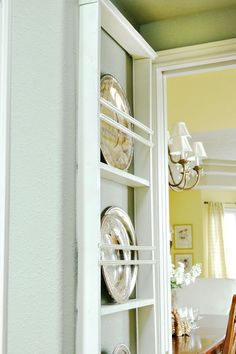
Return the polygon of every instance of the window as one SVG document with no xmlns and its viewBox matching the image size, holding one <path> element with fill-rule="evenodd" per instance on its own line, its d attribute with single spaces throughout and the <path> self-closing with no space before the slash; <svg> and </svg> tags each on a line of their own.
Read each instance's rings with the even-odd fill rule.
<svg viewBox="0 0 236 354">
<path fill-rule="evenodd" d="M 236 280 L 236 257 L 235 253 L 236 247 L 236 209 L 230 208 L 225 208 L 224 211 L 224 242 L 227 273 L 229 278 L 235 278 Z"/>
</svg>

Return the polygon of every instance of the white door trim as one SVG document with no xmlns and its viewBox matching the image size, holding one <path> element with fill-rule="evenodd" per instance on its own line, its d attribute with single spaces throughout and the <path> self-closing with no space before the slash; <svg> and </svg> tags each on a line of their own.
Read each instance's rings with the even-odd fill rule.
<svg viewBox="0 0 236 354">
<path fill-rule="evenodd" d="M 171 309 L 170 300 L 170 281 L 169 276 L 170 272 L 169 241 L 169 215 L 168 182 L 167 125 L 167 107 L 166 84 L 166 77 L 191 74 L 207 71 L 220 70 L 230 68 L 236 66 L 236 39 L 229 40 L 221 41 L 193 46 L 174 49 L 158 52 L 158 56 L 154 63 L 154 76 L 156 91 L 156 97 L 154 97 L 154 112 L 156 112 L 158 133 L 157 149 L 158 165 L 162 172 L 159 175 L 157 191 L 159 195 L 159 201 L 161 195 L 163 212 L 162 217 L 159 221 L 158 232 L 160 241 L 159 248 L 160 266 L 159 272 L 160 280 L 159 287 L 161 290 L 158 295 L 160 296 L 160 310 L 163 314 L 163 326 L 164 334 L 162 347 L 165 347 L 165 352 L 171 354 L 172 350 L 171 324 L 170 317 L 168 322 L 168 315 Z M 169 325 L 169 329 L 166 333 L 164 329 L 168 328 Z"/>
</svg>

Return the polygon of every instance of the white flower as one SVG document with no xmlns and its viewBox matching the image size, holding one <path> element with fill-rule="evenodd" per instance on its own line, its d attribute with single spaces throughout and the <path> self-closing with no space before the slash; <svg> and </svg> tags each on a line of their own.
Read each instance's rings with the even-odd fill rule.
<svg viewBox="0 0 236 354">
<path fill-rule="evenodd" d="M 180 262 L 179 262 L 177 268 L 176 266 L 172 264 L 171 272 L 170 276 L 171 280 L 171 288 L 180 288 L 194 282 L 197 276 L 198 277 L 201 273 L 201 266 L 200 264 L 196 264 L 192 266 L 191 270 L 189 272 L 185 272 L 185 267 L 184 263 Z"/>
<path fill-rule="evenodd" d="M 186 273 L 185 276 L 184 285 L 186 286 L 190 284 L 192 280 L 191 277 L 190 273 Z"/>
<path fill-rule="evenodd" d="M 195 278 L 201 274 L 201 268 L 200 264 L 195 264 L 197 265 L 194 265 L 190 271 L 190 272 L 192 276 L 193 277 Z"/>
</svg>

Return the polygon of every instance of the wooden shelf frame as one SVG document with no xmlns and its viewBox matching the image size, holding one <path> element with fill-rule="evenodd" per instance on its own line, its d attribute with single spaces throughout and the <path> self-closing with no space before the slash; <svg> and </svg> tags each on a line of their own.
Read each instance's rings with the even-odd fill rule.
<svg viewBox="0 0 236 354">
<path fill-rule="evenodd" d="M 130 250 L 141 251 L 152 251 L 156 250 L 156 247 L 150 246 L 138 246 L 120 245 L 115 245 L 105 244 L 101 244 L 100 247 L 102 249 L 106 249 L 123 250 Z"/>
<path fill-rule="evenodd" d="M 156 133 L 152 126 L 152 60 L 157 57 L 154 51 L 109 0 L 80 0 L 79 5 L 79 28 L 78 95 L 77 161 L 78 165 L 77 202 L 78 277 L 79 283 L 77 294 L 77 319 L 76 354 L 87 353 L 101 354 L 101 322 L 106 314 L 115 314 L 123 311 L 136 310 L 136 324 L 137 354 L 146 354 L 148 348 L 150 354 L 158 354 L 158 348 L 156 278 L 156 271 L 158 255 L 156 236 L 154 232 L 155 201 L 154 203 L 153 172 L 156 167 L 153 151 Z M 140 249 L 138 262 L 139 270 L 136 291 L 137 300 L 131 300 L 124 304 L 116 304 L 99 306 L 101 289 L 100 240 L 101 179 L 107 179 L 122 185 L 134 188 L 134 211 L 135 227 L 138 237 L 138 245 L 146 245 L 149 239 L 151 258 L 146 260 Z M 134 117 L 125 117 L 135 125 L 133 138 L 139 140 L 135 147 L 134 162 L 134 174 L 120 170 L 100 162 L 100 117 L 109 121 L 109 117 L 101 117 L 99 109 L 101 103 L 110 105 L 100 99 L 100 63 L 101 27 L 122 47 L 133 57 L 134 97 Z M 140 135 L 140 128 L 142 133 L 148 135 L 147 139 Z M 88 136 L 90 142 L 88 146 Z"/>
<path fill-rule="evenodd" d="M 126 185 L 127 186 L 136 188 L 141 187 L 148 187 L 150 186 L 150 182 L 146 179 L 136 176 L 128 172 L 119 169 L 108 165 L 104 163 L 100 163 L 101 175 L 102 178 L 108 179 L 115 182 Z"/>
<path fill-rule="evenodd" d="M 149 58 L 153 60 L 157 58 L 157 53 L 153 49 L 144 39 L 134 28 L 112 3 L 108 0 L 101 0 L 101 25 L 105 30 L 108 33 L 119 43 L 121 47 L 125 49 L 134 59 Z"/>
<path fill-rule="evenodd" d="M 102 305 L 101 310 L 101 314 L 102 316 L 109 315 L 124 311 L 128 311 L 134 309 L 136 309 L 149 306 L 153 306 L 154 304 L 154 299 L 152 298 L 148 299 L 132 299 L 127 302 L 123 304 L 114 304 Z"/>
</svg>

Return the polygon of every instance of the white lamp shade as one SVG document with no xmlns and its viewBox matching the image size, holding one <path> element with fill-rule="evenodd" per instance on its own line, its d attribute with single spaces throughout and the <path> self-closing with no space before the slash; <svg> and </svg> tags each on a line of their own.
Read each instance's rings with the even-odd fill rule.
<svg viewBox="0 0 236 354">
<path fill-rule="evenodd" d="M 183 137 L 191 137 L 186 126 L 185 122 L 178 122 L 178 123 L 174 125 L 172 133 L 172 137 L 182 136 Z"/>
<path fill-rule="evenodd" d="M 207 158 L 207 155 L 204 147 L 202 142 L 194 142 L 193 144 L 193 148 L 194 154 L 195 156 L 201 159 L 203 159 Z"/>
<path fill-rule="evenodd" d="M 170 133 L 171 132 L 167 131 L 167 139 L 168 145 L 172 143 L 171 140 Z"/>
<path fill-rule="evenodd" d="M 172 143 L 170 146 L 170 154 L 173 155 L 184 155 L 187 153 L 191 153 L 192 151 L 192 149 L 186 136 L 176 136 L 172 138 Z"/>
</svg>

